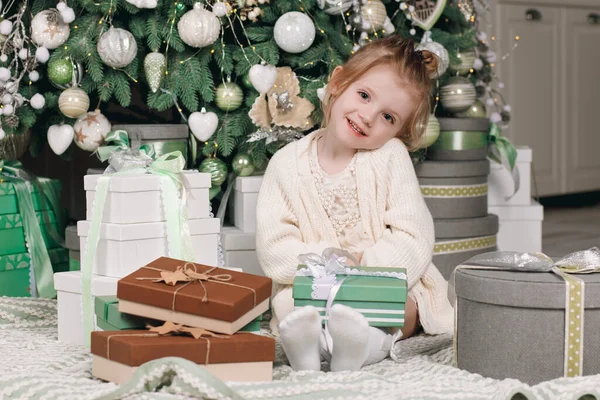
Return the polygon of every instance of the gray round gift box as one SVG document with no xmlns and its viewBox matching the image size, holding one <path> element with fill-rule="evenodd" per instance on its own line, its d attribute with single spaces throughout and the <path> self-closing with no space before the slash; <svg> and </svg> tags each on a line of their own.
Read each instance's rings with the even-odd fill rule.
<svg viewBox="0 0 600 400">
<path fill-rule="evenodd" d="M 456 351 L 458 367 L 483 376 L 498 379 L 514 378 L 531 385 L 561 377 L 564 373 L 565 289 L 565 280 L 553 273 L 541 273 L 508 271 L 457 269 L 455 279 L 457 302 Z M 583 375 L 600 374 L 600 341 L 597 334 L 600 330 L 600 274 L 577 274 L 576 276 L 585 281 L 585 293 Z"/>
<path fill-rule="evenodd" d="M 488 146 L 473 149 L 453 150 L 441 149 L 433 145 L 427 149 L 426 158 L 430 160 L 458 161 L 477 160 L 484 160 L 487 158 Z M 488 118 L 438 118 L 440 126 L 440 133 L 447 131 L 489 132 L 490 122 Z"/>
<path fill-rule="evenodd" d="M 497 235 L 499 227 L 498 217 L 493 214 L 489 214 L 484 217 L 476 218 L 456 219 L 434 220 L 435 238 L 437 244 L 441 242 L 475 238 Z M 492 247 L 463 251 L 459 251 L 443 254 L 433 254 L 433 262 L 446 280 L 448 280 L 456 266 L 478 254 L 497 250 L 495 245 Z"/>
<path fill-rule="evenodd" d="M 415 167 L 416 174 L 423 191 L 423 186 L 442 186 L 458 187 L 468 185 L 486 185 L 490 169 L 489 160 L 479 160 L 477 161 L 425 161 Z M 434 219 L 447 219 L 483 217 L 487 215 L 488 209 L 487 190 L 480 195 L 471 197 L 432 197 L 424 196 L 427 205 Z"/>
</svg>

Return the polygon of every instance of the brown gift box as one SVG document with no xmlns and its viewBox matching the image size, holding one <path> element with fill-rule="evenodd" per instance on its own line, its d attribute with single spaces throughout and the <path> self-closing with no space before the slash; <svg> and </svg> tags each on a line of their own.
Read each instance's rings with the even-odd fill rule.
<svg viewBox="0 0 600 400">
<path fill-rule="evenodd" d="M 119 300 L 119 311 L 125 313 L 207 329 L 217 333 L 233 334 L 268 310 L 272 283 L 270 278 L 203 265 L 190 263 L 165 257 L 161 257 L 118 281 L 117 296 Z M 230 275 L 231 279 L 225 282 L 210 279 L 199 282 L 180 282 L 173 286 L 162 282 L 153 282 L 150 278 L 160 278 L 161 271 L 175 271 L 186 264 L 195 267 L 198 273 L 210 271 L 208 275 L 214 278 L 220 275 Z"/>
<path fill-rule="evenodd" d="M 224 338 L 207 336 L 196 339 L 191 336 L 184 335 L 162 336 L 147 330 L 133 330 L 129 331 L 99 331 L 91 333 L 92 373 L 95 377 L 120 384 L 129 381 L 138 366 L 150 361 L 166 357 L 180 357 L 196 363 L 223 381 L 272 381 L 272 365 L 275 358 L 275 340 L 269 337 L 248 333 L 240 333 Z"/>
</svg>

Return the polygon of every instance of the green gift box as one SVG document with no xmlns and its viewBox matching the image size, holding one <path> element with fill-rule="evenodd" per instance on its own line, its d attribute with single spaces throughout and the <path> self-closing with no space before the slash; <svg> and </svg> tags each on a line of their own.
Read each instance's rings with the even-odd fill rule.
<svg viewBox="0 0 600 400">
<path fill-rule="evenodd" d="M 25 235 L 22 218 L 20 214 L 6 214 L 0 216 L 0 256 L 4 255 L 13 254 L 26 253 L 27 249 L 25 239 Z M 48 249 L 61 247 L 61 244 L 55 241 L 48 233 L 50 226 L 44 223 L 42 212 L 37 212 L 36 215 L 46 247 Z M 51 224 L 56 230 L 57 224 L 53 211 L 47 211 L 48 216 Z"/>
<path fill-rule="evenodd" d="M 0 215 L 5 214 L 16 214 L 20 212 L 18 205 L 17 198 L 13 185 L 10 181 L 3 181 L 0 178 Z M 43 202 L 41 196 L 36 187 L 32 185 L 31 188 L 33 206 L 35 211 L 50 210 L 51 206 L 50 202 L 47 199 Z M 38 178 L 40 182 L 49 181 L 51 185 L 55 187 L 57 192 L 60 192 L 61 188 L 61 182 L 57 180 L 45 178 Z"/>
<path fill-rule="evenodd" d="M 345 279 L 338 291 L 332 304 L 341 304 L 351 307 L 364 315 L 371 326 L 380 327 L 402 327 L 404 323 L 404 315 L 407 292 L 406 270 L 401 268 L 364 267 L 353 267 L 350 275 L 336 274 L 336 280 Z M 304 265 L 299 265 L 297 274 L 294 279 L 293 287 L 294 309 L 310 305 L 315 307 L 320 313 L 324 323 L 326 319 L 326 304 L 331 289 L 335 283 L 333 279 L 321 279 L 313 280 L 312 276 L 307 275 L 308 268 Z"/>
<path fill-rule="evenodd" d="M 0 255 L 0 296 L 21 297 L 31 297 L 30 288 L 30 275 L 31 255 L 26 252 L 18 254 Z M 68 253 L 66 249 L 61 248 L 48 251 L 49 257 L 52 264 L 54 272 L 59 272 L 65 269 L 65 265 L 68 269 Z"/>
</svg>

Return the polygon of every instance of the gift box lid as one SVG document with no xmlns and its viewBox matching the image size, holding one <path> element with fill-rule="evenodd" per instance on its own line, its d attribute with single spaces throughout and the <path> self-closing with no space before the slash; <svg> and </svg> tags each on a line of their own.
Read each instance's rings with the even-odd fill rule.
<svg viewBox="0 0 600 400">
<path fill-rule="evenodd" d="M 216 337 L 204 336 L 198 339 L 186 335 L 168 336 L 148 336 L 154 334 L 147 330 L 133 330 L 129 331 L 115 331 L 91 332 L 91 353 L 98 356 L 129 366 L 139 366 L 149 361 L 165 357 L 180 357 L 205 366 L 207 359 L 209 364 L 254 362 L 272 362 L 275 358 L 275 339 L 250 333 L 239 333 L 226 337 Z"/>
<path fill-rule="evenodd" d="M 109 189 L 110 192 L 117 192 L 124 193 L 150 191 L 156 191 L 160 190 L 160 180 L 158 175 L 150 174 L 139 174 L 141 175 L 113 176 L 110 178 Z M 187 187 L 192 189 L 197 188 L 211 188 L 211 175 L 207 173 L 201 173 L 197 171 L 183 171 L 182 175 L 187 183 Z M 84 189 L 87 191 L 95 191 L 98 179 L 103 175 L 94 174 L 84 176 Z"/>
<path fill-rule="evenodd" d="M 80 250 L 80 243 L 79 238 L 77 234 L 77 225 L 71 225 L 66 228 L 65 233 L 65 245 L 67 249 L 74 250 Z"/>
<path fill-rule="evenodd" d="M 241 192 L 258 193 L 260 189 L 261 183 L 262 185 L 263 175 L 259 176 L 237 177 L 234 182 L 234 190 Z"/>
<path fill-rule="evenodd" d="M 150 223 L 126 224 L 100 223 L 100 239 L 119 241 L 139 240 L 166 237 L 166 222 L 154 222 Z M 217 218 L 202 218 L 188 220 L 188 224 L 191 236 L 209 234 L 218 234 L 220 231 L 220 220 Z M 77 222 L 78 235 L 81 237 L 87 237 L 89 233 L 90 221 L 84 220 Z"/>
<path fill-rule="evenodd" d="M 438 118 L 440 126 L 440 131 L 475 131 L 488 132 L 490 127 L 490 120 L 487 118 Z"/>
<path fill-rule="evenodd" d="M 490 164 L 488 160 L 462 161 L 435 161 L 427 160 L 415 167 L 416 175 L 420 178 L 437 178 L 448 177 L 455 178 L 481 176 L 488 176 L 490 169 Z"/>
<path fill-rule="evenodd" d="M 132 141 L 136 137 L 143 141 L 152 140 L 185 139 L 189 138 L 189 128 L 187 124 L 122 124 L 118 125 L 113 125 L 111 130 L 125 130 L 128 134 L 130 141 Z"/>
<path fill-rule="evenodd" d="M 241 230 L 235 227 L 228 226 L 221 229 L 221 240 L 222 246 L 224 250 L 256 250 L 256 237 L 254 232 L 248 233 Z"/>
<path fill-rule="evenodd" d="M 478 237 L 494 235 L 498 233 L 499 224 L 497 215 L 489 214 L 485 217 L 471 218 L 443 219 L 435 219 L 434 223 L 435 239 L 446 239 Z"/>
<path fill-rule="evenodd" d="M 489 211 L 494 214 L 496 214 L 501 221 L 507 220 L 508 221 L 542 221 L 544 214 L 544 207 L 533 199 L 531 199 L 530 205 L 520 205 L 498 206 L 489 206 Z"/>
<path fill-rule="evenodd" d="M 23 221 L 22 217 L 20 213 L 14 214 L 8 214 L 0 215 L 0 229 L 11 229 L 21 227 L 23 227 Z M 39 225 L 47 223 L 44 219 L 44 212 L 36 212 L 36 217 Z M 53 211 L 48 210 L 47 212 L 49 222 L 53 224 L 57 222 Z"/>
<path fill-rule="evenodd" d="M 118 309 L 118 298 L 115 296 L 98 296 L 94 298 L 95 304 L 95 314 L 97 318 L 101 319 L 117 329 L 145 329 L 147 322 L 153 325 L 157 325 L 156 321 L 150 319 L 119 312 Z"/>
<path fill-rule="evenodd" d="M 407 294 L 407 280 L 388 277 L 370 276 L 359 275 L 361 276 L 348 276 L 340 288 L 335 298 L 337 301 L 366 301 L 389 302 L 396 302 L 405 303 Z M 314 299 L 313 291 L 318 291 L 317 284 L 315 285 L 311 276 L 295 276 L 293 286 L 293 297 L 296 299 Z M 372 271 L 407 273 L 403 268 L 352 267 L 358 269 L 368 269 Z M 325 285 L 327 290 L 321 292 L 321 294 L 328 293 L 329 285 Z M 306 268 L 303 264 L 297 268 Z M 346 275 L 337 275 L 338 279 Z M 316 296 L 320 298 L 324 296 Z"/>
<path fill-rule="evenodd" d="M 32 260 L 29 252 L 14 254 L 0 256 L 0 272 L 14 270 L 14 269 L 29 268 Z M 59 248 L 55 249 L 49 249 L 48 254 L 52 265 L 67 263 L 69 260 L 68 250 L 63 248 Z"/>
<path fill-rule="evenodd" d="M 66 272 L 54 273 L 54 287 L 56 291 L 60 291 L 72 293 L 81 294 L 82 275 L 81 271 L 70 271 Z M 104 295 L 108 293 L 117 293 L 117 286 L 118 278 L 108 277 L 96 275 L 92 275 L 92 295 Z"/>
<path fill-rule="evenodd" d="M 13 184 L 11 181 L 12 178 L 3 177 L 0 180 L 0 196 L 7 195 L 15 195 Z M 38 180 L 41 182 L 49 181 L 59 191 L 61 190 L 62 186 L 61 180 L 38 177 Z M 30 185 L 30 190 L 33 194 L 37 192 L 37 187 L 34 185 Z"/>
<path fill-rule="evenodd" d="M 552 272 L 533 272 L 467 269 L 457 268 L 455 272 L 455 289 L 457 297 L 483 303 L 523 308 L 550 309 L 565 309 L 565 280 Z M 575 276 L 585 281 L 585 308 L 600 308 L 600 273 L 592 273 L 590 274 L 576 274 Z"/>
<path fill-rule="evenodd" d="M 232 278 L 224 283 L 212 279 L 203 281 L 203 285 L 184 283 L 178 283 L 174 285 L 168 285 L 163 282 L 157 283 L 145 278 L 159 278 L 162 271 L 175 271 L 187 262 L 165 257 L 161 257 L 119 280 L 117 295 L 119 299 L 167 309 L 173 309 L 178 312 L 206 317 L 229 322 L 235 321 L 269 298 L 271 294 L 272 279 L 264 277 L 220 268 L 215 268 L 200 264 L 193 264 L 199 273 L 210 271 L 209 275 L 215 276 L 220 275 L 228 275 Z M 202 301 L 206 294 L 208 301 Z"/>
</svg>

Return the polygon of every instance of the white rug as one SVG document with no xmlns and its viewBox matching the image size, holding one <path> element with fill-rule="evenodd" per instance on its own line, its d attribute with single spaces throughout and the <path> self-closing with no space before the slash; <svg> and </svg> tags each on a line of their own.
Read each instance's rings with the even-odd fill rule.
<svg viewBox="0 0 600 400">
<path fill-rule="evenodd" d="M 289 366 L 278 363 L 274 371 L 274 381 L 269 383 L 223 383 L 195 364 L 176 358 L 156 360 L 141 367 L 129 383 L 120 387 L 91 378 L 91 357 L 86 348 L 61 343 L 57 341 L 56 301 L 40 299 L 17 299 L 0 297 L 0 400 L 26 399 L 186 399 L 190 398 L 213 399 L 401 399 L 512 399 L 529 399 L 576 400 L 586 395 L 593 395 L 600 400 L 600 375 L 582 378 L 560 379 L 543 383 L 532 387 L 515 380 L 499 381 L 485 378 L 452 367 L 451 336 L 426 337 L 422 336 L 400 342 L 395 351 L 401 362 L 387 360 L 352 373 L 310 372 L 293 372 Z"/>
</svg>

